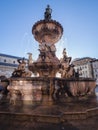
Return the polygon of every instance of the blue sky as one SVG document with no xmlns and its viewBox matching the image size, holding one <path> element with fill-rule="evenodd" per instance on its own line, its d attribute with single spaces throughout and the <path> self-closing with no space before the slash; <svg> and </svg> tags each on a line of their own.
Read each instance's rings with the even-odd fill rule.
<svg viewBox="0 0 98 130">
<path fill-rule="evenodd" d="M 72 57 L 73 59 L 76 58 L 87 57 L 87 56 L 91 57 L 98 58 L 98 0 L 0 0 L 0 53 L 3 53 L 16 56 L 27 57 L 27 53 L 29 52 L 33 53 L 33 57 L 35 60 L 38 56 L 38 44 L 34 39 L 31 31 L 34 24 L 36 22 L 44 18 L 44 12 L 47 5 L 48 4 L 50 5 L 53 11 L 52 14 L 52 19 L 57 21 L 60 22 L 63 27 L 64 31 L 62 38 L 56 45 L 57 45 L 57 55 L 58 57 L 62 55 L 62 48 L 66 48 L 68 55 Z"/>
</svg>

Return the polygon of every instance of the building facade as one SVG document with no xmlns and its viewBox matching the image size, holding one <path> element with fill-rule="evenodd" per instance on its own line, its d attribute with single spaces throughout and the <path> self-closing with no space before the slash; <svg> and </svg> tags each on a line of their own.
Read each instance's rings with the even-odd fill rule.
<svg viewBox="0 0 98 130">
<path fill-rule="evenodd" d="M 94 77 L 97 81 L 98 79 L 98 59 L 96 59 L 92 61 L 93 74 Z"/>
<path fill-rule="evenodd" d="M 85 57 L 83 58 L 79 58 L 74 60 L 72 63 L 75 67 L 74 67 L 76 72 L 77 70 L 79 73 L 79 77 L 92 78 L 96 78 L 94 77 L 94 73 L 93 70 L 94 72 L 92 64 L 95 59 L 96 58 Z"/>
<path fill-rule="evenodd" d="M 0 76 L 3 75 L 3 76 L 10 77 L 15 68 L 17 68 L 18 64 L 19 64 L 17 60 L 20 59 L 22 59 L 22 57 L 18 57 L 10 55 L 5 54 L 1 54 L 0 52 Z"/>
</svg>

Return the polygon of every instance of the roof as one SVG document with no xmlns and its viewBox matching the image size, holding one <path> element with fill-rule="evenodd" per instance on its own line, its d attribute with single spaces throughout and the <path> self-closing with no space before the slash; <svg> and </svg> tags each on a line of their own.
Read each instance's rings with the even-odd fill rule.
<svg viewBox="0 0 98 130">
<path fill-rule="evenodd" d="M 75 58 L 72 62 L 78 61 L 82 60 L 87 59 L 95 60 L 95 58 L 87 57 L 83 57 L 81 58 Z"/>
<path fill-rule="evenodd" d="M 98 59 L 93 59 L 95 60 L 89 61 L 92 62 L 98 62 Z"/>
<path fill-rule="evenodd" d="M 22 59 L 24 57 L 19 57 L 6 54 L 4 54 L 0 53 L 0 56 L 12 58 L 18 59 Z"/>
<path fill-rule="evenodd" d="M 6 66 L 17 67 L 19 65 L 15 64 L 8 63 L 2 62 L 0 62 L 0 67 L 1 65 Z"/>
<path fill-rule="evenodd" d="M 88 57 L 85 57 L 81 58 L 77 58 L 72 61 L 72 64 L 77 65 L 84 65 L 85 64 L 90 63 L 90 62 L 95 60 L 95 58 Z"/>
</svg>

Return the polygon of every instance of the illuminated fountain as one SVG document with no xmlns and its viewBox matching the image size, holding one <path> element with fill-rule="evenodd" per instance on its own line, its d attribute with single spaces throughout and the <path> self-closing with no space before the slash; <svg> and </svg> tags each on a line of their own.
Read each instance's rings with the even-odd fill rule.
<svg viewBox="0 0 98 130">
<path fill-rule="evenodd" d="M 76 73 L 74 69 L 74 67 L 71 63 L 71 57 L 67 57 L 66 51 L 65 47 L 63 51 L 63 55 L 62 59 L 58 59 L 56 55 L 56 49 L 55 45 L 61 38 L 63 33 L 63 29 L 62 25 L 58 22 L 54 20 L 52 20 L 51 16 L 52 10 L 48 4 L 44 14 L 44 19 L 37 22 L 33 25 L 32 29 L 32 33 L 34 36 L 35 40 L 37 40 L 39 44 L 39 51 L 40 53 L 37 60 L 34 62 L 32 62 L 32 56 L 30 52 L 29 54 L 28 67 L 30 71 L 25 71 L 25 67 L 26 63 L 25 64 L 24 59 L 19 62 L 20 67 L 14 71 L 11 78 L 10 79 L 10 83 L 8 87 L 8 88 L 10 92 L 10 101 L 16 103 L 19 101 L 23 103 L 27 103 L 31 104 L 39 102 L 43 104 L 43 103 L 47 105 L 49 101 L 50 102 L 55 103 L 55 101 L 62 101 L 62 98 L 66 103 L 67 98 L 70 97 L 79 97 L 87 95 L 91 95 L 94 94 L 95 86 L 95 80 L 93 79 L 83 78 L 81 79 Z M 38 75 L 37 77 L 31 77 L 31 72 Z M 62 74 L 60 78 L 57 78 L 56 75 L 58 73 Z"/>
</svg>

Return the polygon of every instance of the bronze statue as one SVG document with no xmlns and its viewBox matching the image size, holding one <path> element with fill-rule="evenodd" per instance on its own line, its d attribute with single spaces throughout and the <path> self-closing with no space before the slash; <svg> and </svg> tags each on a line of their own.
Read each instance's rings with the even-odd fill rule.
<svg viewBox="0 0 98 130">
<path fill-rule="evenodd" d="M 45 12 L 44 15 L 44 17 L 46 21 L 51 20 L 51 16 L 52 10 L 48 4 Z"/>
</svg>

